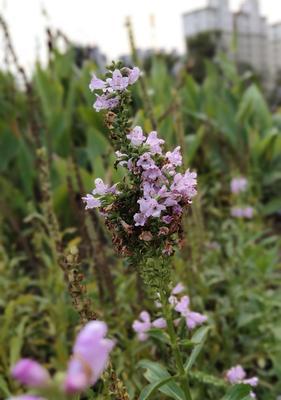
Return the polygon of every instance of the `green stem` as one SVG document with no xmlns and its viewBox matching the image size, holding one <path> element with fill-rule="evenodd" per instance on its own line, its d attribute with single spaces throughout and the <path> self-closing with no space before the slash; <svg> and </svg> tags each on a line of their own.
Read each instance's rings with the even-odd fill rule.
<svg viewBox="0 0 281 400">
<path fill-rule="evenodd" d="M 186 400 L 192 400 L 192 399 L 189 387 L 188 380 L 184 367 L 184 365 L 180 350 L 178 343 L 176 334 L 173 322 L 171 310 L 169 305 L 167 302 L 167 297 L 162 291 L 161 296 L 161 302 L 163 307 L 163 311 L 167 324 L 168 333 L 170 337 L 171 344 L 172 350 L 175 360 L 178 374 L 182 389 L 185 395 Z"/>
</svg>

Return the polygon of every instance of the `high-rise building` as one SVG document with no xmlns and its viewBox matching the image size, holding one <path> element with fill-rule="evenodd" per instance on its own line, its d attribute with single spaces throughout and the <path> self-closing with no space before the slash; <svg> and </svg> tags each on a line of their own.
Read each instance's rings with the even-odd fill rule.
<svg viewBox="0 0 281 400">
<path fill-rule="evenodd" d="M 268 24 L 266 18 L 260 15 L 259 0 L 244 0 L 238 12 L 231 13 L 228 0 L 209 0 L 207 7 L 183 14 L 184 34 L 187 42 L 200 33 L 213 32 L 219 33 L 216 45 L 218 50 L 222 50 L 226 53 L 239 64 L 251 66 L 266 80 L 269 87 L 272 86 L 281 68 L 281 22 L 273 25 Z"/>
</svg>

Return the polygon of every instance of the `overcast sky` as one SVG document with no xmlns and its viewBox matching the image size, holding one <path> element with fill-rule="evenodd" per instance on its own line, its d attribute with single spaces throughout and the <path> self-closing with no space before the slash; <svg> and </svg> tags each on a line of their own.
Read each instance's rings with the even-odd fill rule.
<svg viewBox="0 0 281 400">
<path fill-rule="evenodd" d="M 37 54 L 44 58 L 45 51 L 45 27 L 49 25 L 59 28 L 68 35 L 70 39 L 86 44 L 97 44 L 111 59 L 129 51 L 128 42 L 124 22 L 127 15 L 132 17 L 138 47 L 144 48 L 153 46 L 157 48 L 176 49 L 182 52 L 184 48 L 181 13 L 206 5 L 207 0 L 0 0 L 1 11 L 8 21 L 13 40 L 22 63 L 30 68 Z M 267 17 L 270 22 L 276 22 L 281 20 L 281 0 L 260 0 L 262 13 Z M 230 0 L 231 7 L 234 11 L 241 4 L 241 0 Z M 154 15 L 155 27 L 151 27 L 151 15 Z M 44 8 L 49 16 L 44 16 L 42 12 Z"/>
</svg>

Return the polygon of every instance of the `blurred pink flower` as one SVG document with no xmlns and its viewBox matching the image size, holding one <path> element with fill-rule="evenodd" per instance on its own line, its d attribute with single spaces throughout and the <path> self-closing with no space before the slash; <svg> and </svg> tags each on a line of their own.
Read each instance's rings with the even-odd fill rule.
<svg viewBox="0 0 281 400">
<path fill-rule="evenodd" d="M 12 377 L 19 381 L 21 383 L 29 387 L 42 387 L 47 386 L 50 380 L 50 376 L 47 370 L 37 362 L 31 359 L 25 358 L 18 361 L 12 369 L 11 372 Z"/>
<path fill-rule="evenodd" d="M 248 183 L 247 179 L 244 177 L 236 177 L 231 180 L 230 188 L 231 186 L 231 191 L 233 194 L 237 194 L 246 190 Z"/>
<path fill-rule="evenodd" d="M 259 381 L 258 377 L 254 377 L 246 379 L 246 373 L 242 366 L 240 364 L 229 369 L 226 373 L 226 378 L 229 383 L 234 384 L 242 383 L 247 384 L 253 387 L 257 386 Z M 255 392 L 251 392 L 250 395 L 252 398 L 256 398 Z"/>
<path fill-rule="evenodd" d="M 105 323 L 100 321 L 91 321 L 81 330 L 76 339 L 73 349 L 73 354 L 69 363 L 65 380 L 64 387 L 67 393 L 72 393 L 81 392 L 90 386 L 95 384 L 104 370 L 108 361 L 110 351 L 113 349 L 114 345 L 113 341 L 105 337 L 107 333 L 107 327 Z"/>
</svg>

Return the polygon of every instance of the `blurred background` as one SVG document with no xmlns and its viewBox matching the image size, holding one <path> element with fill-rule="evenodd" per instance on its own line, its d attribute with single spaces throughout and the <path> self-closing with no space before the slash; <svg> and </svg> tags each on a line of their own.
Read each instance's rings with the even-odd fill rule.
<svg viewBox="0 0 281 400">
<path fill-rule="evenodd" d="M 151 1 L 44 0 L 0 0 L 0 328 L 0 399 L 21 391 L 9 375 L 10 367 L 22 356 L 33 357 L 55 370 L 64 369 L 76 327 L 89 311 L 90 304 L 97 316 L 107 322 L 118 343 L 114 352 L 113 361 L 118 374 L 126 384 L 131 398 L 136 398 L 145 382 L 137 362 L 142 358 L 164 359 L 168 366 L 170 358 L 164 346 L 152 340 L 150 344 L 137 342 L 131 327 L 133 321 L 143 308 L 155 313 L 154 304 L 147 298 L 137 272 L 115 254 L 103 220 L 95 211 L 85 212 L 80 196 L 92 191 L 94 179 L 100 177 L 110 183 L 122 181 L 124 170 L 113 168 L 115 160 L 102 113 L 93 111 L 94 96 L 88 89 L 91 73 L 102 76 L 108 63 L 120 59 L 127 66 L 138 65 L 142 72 L 140 82 L 132 88 L 132 125 L 142 125 L 146 133 L 156 128 L 169 149 L 181 144 L 185 166 L 197 171 L 199 183 L 198 194 L 185 220 L 183 248 L 173 257 L 174 279 L 187 285 L 195 309 L 206 312 L 212 329 L 205 347 L 196 364 L 200 372 L 191 377 L 199 400 L 219 398 L 224 394 L 223 372 L 233 365 L 242 364 L 250 374 L 259 376 L 258 399 L 277 400 L 281 393 L 281 277 L 280 254 L 281 205 L 281 2 L 276 0 L 197 0 Z M 238 193 L 232 190 L 231 181 L 236 177 L 246 179 L 246 189 Z M 66 273 L 60 270 L 60 261 L 65 254 L 69 255 Z M 77 307 L 77 296 L 86 300 Z M 165 395 L 157 394 L 155 399 L 165 399 Z M 97 386 L 96 397 L 103 387 Z"/>
</svg>

